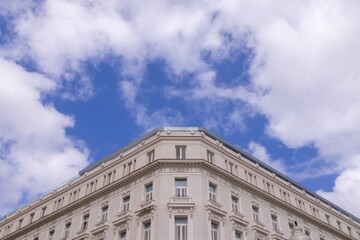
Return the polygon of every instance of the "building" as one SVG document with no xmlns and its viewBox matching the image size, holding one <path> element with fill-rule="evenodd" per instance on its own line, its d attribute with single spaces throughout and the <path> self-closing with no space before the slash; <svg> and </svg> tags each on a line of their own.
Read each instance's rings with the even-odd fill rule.
<svg viewBox="0 0 360 240">
<path fill-rule="evenodd" d="M 359 219 L 312 192 L 270 167 L 205 129 L 197 128 L 165 128 L 156 129 L 105 158 L 81 170 L 78 177 L 7 216 L 0 223 L 0 240 L 64 240 L 68 239 L 77 240 L 205 240 L 280 240 L 289 239 L 295 220 L 313 240 L 352 239 L 360 239 L 360 223 Z"/>
</svg>

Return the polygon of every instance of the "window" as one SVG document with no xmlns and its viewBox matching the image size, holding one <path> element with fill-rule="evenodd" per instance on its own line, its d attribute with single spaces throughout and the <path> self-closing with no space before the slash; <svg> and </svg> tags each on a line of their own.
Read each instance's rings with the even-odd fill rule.
<svg viewBox="0 0 360 240">
<path fill-rule="evenodd" d="M 341 223 L 340 221 L 337 221 L 338 229 L 341 231 L 342 230 Z"/>
<path fill-rule="evenodd" d="M 325 215 L 326 217 L 327 222 L 330 226 L 331 224 L 330 216 L 329 215 Z"/>
<path fill-rule="evenodd" d="M 273 214 L 271 216 L 272 227 L 274 230 L 278 230 L 278 227 L 277 216 Z"/>
<path fill-rule="evenodd" d="M 217 223 L 212 222 L 211 225 L 211 240 L 216 240 L 220 239 L 218 237 L 218 228 L 219 224 Z"/>
<path fill-rule="evenodd" d="M 233 173 L 233 163 L 229 162 L 229 169 L 230 173 Z"/>
<path fill-rule="evenodd" d="M 209 200 L 215 202 L 216 202 L 217 198 L 216 197 L 216 188 L 217 186 L 211 183 L 209 185 Z"/>
<path fill-rule="evenodd" d="M 352 231 L 350 227 L 347 227 L 348 231 L 350 236 L 352 236 Z"/>
<path fill-rule="evenodd" d="M 126 236 L 127 238 L 127 233 L 125 229 L 124 231 L 119 232 L 119 240 L 126 240 L 127 239 Z"/>
<path fill-rule="evenodd" d="M 185 154 L 186 146 L 175 146 L 176 150 L 176 159 L 184 159 L 186 158 Z"/>
<path fill-rule="evenodd" d="M 232 205 L 232 211 L 235 212 L 239 212 L 238 202 L 238 198 L 234 196 L 231 197 Z"/>
<path fill-rule="evenodd" d="M 153 162 L 155 158 L 154 159 L 155 153 L 155 151 L 153 150 L 147 153 L 148 164 L 149 163 Z"/>
<path fill-rule="evenodd" d="M 175 196 L 178 197 L 186 197 L 187 195 L 187 179 L 175 179 Z"/>
<path fill-rule="evenodd" d="M 108 205 L 104 206 L 101 208 L 101 221 L 106 221 L 108 216 Z"/>
<path fill-rule="evenodd" d="M 51 230 L 49 231 L 48 240 L 53 240 L 54 238 L 54 236 L 55 230 Z"/>
<path fill-rule="evenodd" d="M 305 234 L 310 237 L 310 231 L 307 229 L 305 229 Z"/>
<path fill-rule="evenodd" d="M 70 236 L 71 222 L 67 223 L 65 225 L 64 235 L 64 238 L 68 238 Z"/>
<path fill-rule="evenodd" d="M 130 195 L 126 196 L 123 198 L 123 212 L 129 211 L 130 201 Z"/>
<path fill-rule="evenodd" d="M 151 183 L 145 186 L 145 193 L 146 191 L 145 196 L 145 200 L 148 201 L 152 200 L 153 198 L 153 184 Z"/>
<path fill-rule="evenodd" d="M 33 240 L 39 240 L 39 237 L 34 237 Z"/>
<path fill-rule="evenodd" d="M 83 230 L 87 229 L 89 220 L 89 214 L 85 215 L 83 217 L 82 225 L 81 226 L 82 231 Z"/>
<path fill-rule="evenodd" d="M 151 222 L 147 222 L 149 223 L 144 223 L 144 240 L 150 240 L 151 238 Z"/>
<path fill-rule="evenodd" d="M 213 153 L 209 151 L 207 151 L 207 161 L 211 163 L 215 162 L 214 161 L 214 153 Z"/>
<path fill-rule="evenodd" d="M 235 233 L 235 240 L 241 240 L 242 238 L 242 232 L 236 230 Z"/>
<path fill-rule="evenodd" d="M 17 229 L 20 229 L 22 227 L 23 219 L 20 219 L 18 223 Z"/>
<path fill-rule="evenodd" d="M 187 240 L 187 229 L 188 221 L 186 217 L 175 217 L 175 240 Z"/>
<path fill-rule="evenodd" d="M 29 217 L 29 224 L 33 222 L 34 214 L 36 213 L 31 213 Z"/>
<path fill-rule="evenodd" d="M 47 209 L 46 205 L 44 208 L 43 206 L 41 213 L 41 217 L 43 217 L 45 215 L 46 211 L 46 207 Z"/>
<path fill-rule="evenodd" d="M 253 220 L 259 222 L 260 221 L 259 216 L 259 208 L 256 206 L 252 206 Z"/>
</svg>

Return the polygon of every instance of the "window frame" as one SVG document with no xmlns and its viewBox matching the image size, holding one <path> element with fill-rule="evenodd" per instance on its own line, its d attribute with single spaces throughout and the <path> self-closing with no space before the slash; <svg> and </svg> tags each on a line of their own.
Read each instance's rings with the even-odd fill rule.
<svg viewBox="0 0 360 240">
<path fill-rule="evenodd" d="M 177 145 L 175 146 L 176 152 L 176 159 L 186 159 L 186 145 Z"/>
</svg>

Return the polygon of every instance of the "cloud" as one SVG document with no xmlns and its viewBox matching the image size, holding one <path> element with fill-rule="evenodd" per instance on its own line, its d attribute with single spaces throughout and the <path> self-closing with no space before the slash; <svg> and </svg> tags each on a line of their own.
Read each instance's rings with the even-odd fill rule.
<svg viewBox="0 0 360 240">
<path fill-rule="evenodd" d="M 358 203 L 360 199 L 360 193 L 358 189 L 360 182 L 360 167 L 358 163 L 357 165 L 352 168 L 349 168 L 342 172 L 340 176 L 336 178 L 335 184 L 332 191 L 325 191 L 320 189 L 317 193 L 329 200 L 336 203 L 345 208 L 351 210 L 351 213 L 356 216 L 360 216 L 360 211 L 358 207 Z M 353 161 L 359 163 L 360 161 L 360 156 L 357 156 Z"/>
<path fill-rule="evenodd" d="M 160 58 L 174 76 L 190 73 L 196 77 L 186 80 L 192 83 L 178 97 L 189 97 L 194 101 L 193 105 L 202 106 L 207 101 L 207 108 L 215 111 L 205 111 L 204 124 L 215 128 L 222 124 L 238 129 L 247 113 L 251 116 L 256 112 L 267 118 L 267 134 L 293 149 L 311 145 L 318 150 L 318 159 L 333 167 L 340 175 L 338 179 L 349 178 L 348 170 L 353 168 L 359 154 L 360 132 L 358 128 L 360 117 L 360 96 L 357 92 L 360 88 L 360 49 L 358 45 L 360 38 L 359 1 L 316 0 L 312 1 L 239 1 L 235 0 L 215 2 L 201 1 L 172 1 L 158 0 L 151 2 L 136 0 L 131 2 L 110 0 L 106 1 L 90 1 L 86 0 L 70 1 L 46 0 L 40 6 L 24 9 L 16 1 L 7 7 L 2 6 L 0 12 L 16 16 L 10 20 L 15 38 L 0 48 L 0 54 L 17 62 L 28 60 L 38 72 L 62 85 L 68 73 L 84 73 L 84 64 L 105 61 L 111 55 L 119 59 L 121 76 L 128 81 L 120 81 L 120 92 L 137 124 L 146 129 L 156 124 L 171 122 L 178 123 L 186 122 L 185 115 L 174 109 L 166 108 L 150 111 L 138 96 L 146 64 Z M 248 85 L 230 85 L 222 82 L 213 65 L 225 59 L 231 59 L 233 52 L 250 49 L 247 57 L 250 61 Z M 40 104 L 57 122 L 60 139 L 67 139 L 61 131 L 72 124 L 72 120 L 57 112 L 52 106 Z M 224 124 L 213 114 L 221 106 L 226 106 L 228 124 Z M 7 152 L 15 144 L 9 139 L 2 140 L 3 147 L 0 152 Z M 336 196 L 344 182 L 339 180 L 336 184 L 332 196 Z M 36 94 L 46 90 L 31 88 Z M 341 204 L 340 197 L 334 197 L 334 202 Z M 85 83 L 83 89 L 94 90 Z M 63 146 L 52 139 L 54 146 Z M 160 118 L 162 122 L 155 122 L 154 117 Z M 173 97 L 180 91 L 172 91 Z M 16 135 L 2 126 L 10 134 Z M 261 149 L 255 145 L 254 151 Z"/>
<path fill-rule="evenodd" d="M 250 153 L 261 161 L 267 164 L 275 169 L 280 172 L 287 174 L 287 169 L 285 164 L 284 161 L 283 161 L 279 159 L 273 160 L 265 147 L 262 145 L 253 141 L 251 141 L 248 146 L 249 151 Z"/>
<path fill-rule="evenodd" d="M 126 104 L 127 109 L 130 111 L 134 118 L 137 125 L 141 126 L 145 132 L 151 130 L 160 126 L 173 126 L 182 125 L 184 122 L 184 118 L 180 112 L 170 108 L 165 107 L 161 109 L 153 111 L 150 114 L 148 109 L 142 104 L 137 102 L 138 87 L 132 82 L 127 80 L 124 80 L 119 83 L 119 90 L 121 93 Z"/>
<path fill-rule="evenodd" d="M 16 63 L 0 58 L 0 74 L 1 78 L 0 91 L 0 180 L 0 192 L 7 192 L 6 197 L 0 198 L 0 215 L 5 214 L 23 202 L 29 200 L 77 174 L 78 170 L 87 164 L 88 150 L 82 144 L 66 135 L 66 129 L 73 126 L 75 120 L 60 113 L 50 104 L 45 104 L 43 100 L 44 96 L 56 90 L 56 86 L 53 81 L 33 72 L 28 72 Z"/>
</svg>

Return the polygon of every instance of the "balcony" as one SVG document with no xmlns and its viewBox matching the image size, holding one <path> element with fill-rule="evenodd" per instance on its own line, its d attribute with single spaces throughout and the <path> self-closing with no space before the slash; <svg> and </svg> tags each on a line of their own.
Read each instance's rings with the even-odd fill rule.
<svg viewBox="0 0 360 240">
<path fill-rule="evenodd" d="M 150 200 L 148 201 L 144 201 L 144 202 L 140 204 L 139 210 L 135 212 L 136 214 L 137 215 L 141 215 L 146 214 L 146 213 L 155 211 L 157 207 L 155 202 L 154 200 Z"/>
<path fill-rule="evenodd" d="M 167 203 L 170 213 L 171 211 L 177 208 L 184 208 L 189 210 L 192 212 L 195 206 L 195 203 L 192 202 L 192 198 L 188 196 L 181 196 L 183 197 L 177 196 L 175 196 L 170 198 L 170 202 Z"/>
</svg>

